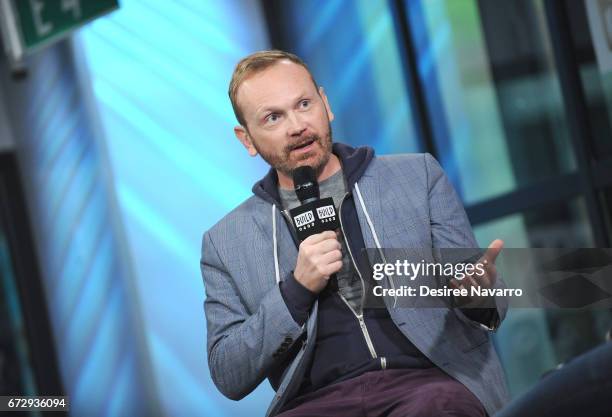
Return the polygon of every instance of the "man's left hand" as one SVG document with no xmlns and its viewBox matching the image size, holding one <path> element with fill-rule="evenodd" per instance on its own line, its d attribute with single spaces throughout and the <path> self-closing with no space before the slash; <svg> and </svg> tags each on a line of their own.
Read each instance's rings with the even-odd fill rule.
<svg viewBox="0 0 612 417">
<path fill-rule="evenodd" d="M 466 288 L 468 295 L 466 296 L 455 297 L 460 307 L 472 307 L 476 308 L 485 306 L 492 307 L 490 302 L 490 297 L 478 296 L 471 296 L 471 287 L 489 288 L 493 287 L 497 278 L 497 272 L 495 264 L 495 260 L 503 248 L 504 242 L 500 239 L 495 239 L 491 243 L 482 257 L 478 260 L 476 264 L 480 263 L 483 267 L 484 273 L 480 275 L 475 273 L 466 275 L 461 281 L 453 277 L 450 281 L 450 285 L 454 288 L 459 289 Z"/>
</svg>

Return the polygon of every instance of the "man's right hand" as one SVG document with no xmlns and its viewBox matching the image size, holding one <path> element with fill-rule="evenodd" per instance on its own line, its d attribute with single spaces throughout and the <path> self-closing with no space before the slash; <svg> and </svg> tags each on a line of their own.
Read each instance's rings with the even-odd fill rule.
<svg viewBox="0 0 612 417">
<path fill-rule="evenodd" d="M 301 242 L 294 274 L 295 279 L 302 285 L 312 292 L 317 293 L 321 292 L 326 286 L 330 276 L 340 270 L 342 266 L 342 261 L 341 246 L 334 231 L 326 231 L 321 233 L 315 234 L 310 236 Z"/>
</svg>

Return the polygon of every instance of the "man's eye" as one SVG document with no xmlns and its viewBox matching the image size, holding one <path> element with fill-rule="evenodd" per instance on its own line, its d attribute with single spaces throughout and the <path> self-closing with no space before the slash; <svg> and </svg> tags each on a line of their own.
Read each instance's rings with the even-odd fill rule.
<svg viewBox="0 0 612 417">
<path fill-rule="evenodd" d="M 302 108 L 306 108 L 309 107 L 310 101 L 308 100 L 303 100 L 300 104 Z"/>
<path fill-rule="evenodd" d="M 267 122 L 276 122 L 278 120 L 279 116 L 276 114 L 270 114 L 266 119 Z"/>
</svg>

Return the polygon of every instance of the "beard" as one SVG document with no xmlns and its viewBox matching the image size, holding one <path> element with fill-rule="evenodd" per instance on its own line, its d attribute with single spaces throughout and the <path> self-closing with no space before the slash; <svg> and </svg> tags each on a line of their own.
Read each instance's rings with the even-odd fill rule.
<svg viewBox="0 0 612 417">
<path fill-rule="evenodd" d="M 332 144 L 332 131 L 331 124 L 328 124 L 328 131 L 324 138 L 316 134 L 306 136 L 292 143 L 288 144 L 278 153 L 269 153 L 260 149 L 253 140 L 253 145 L 261 157 L 273 168 L 292 179 L 293 173 L 299 166 L 310 165 L 314 170 L 318 177 L 328 162 L 331 156 Z M 297 156 L 292 154 L 292 151 L 298 147 L 311 141 L 318 145 L 313 149 Z M 305 162 L 312 158 L 312 156 L 318 154 L 314 161 L 309 163 Z"/>
</svg>

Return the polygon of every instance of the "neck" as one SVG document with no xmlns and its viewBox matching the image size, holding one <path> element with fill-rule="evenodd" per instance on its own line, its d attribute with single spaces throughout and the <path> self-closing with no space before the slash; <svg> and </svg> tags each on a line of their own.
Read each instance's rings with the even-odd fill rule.
<svg viewBox="0 0 612 417">
<path fill-rule="evenodd" d="M 337 156 L 333 152 L 330 156 L 329 160 L 316 179 L 319 183 L 330 177 L 334 174 L 340 170 L 341 166 L 340 162 Z M 277 170 L 278 179 L 280 187 L 284 189 L 294 189 L 293 179 Z"/>
</svg>

